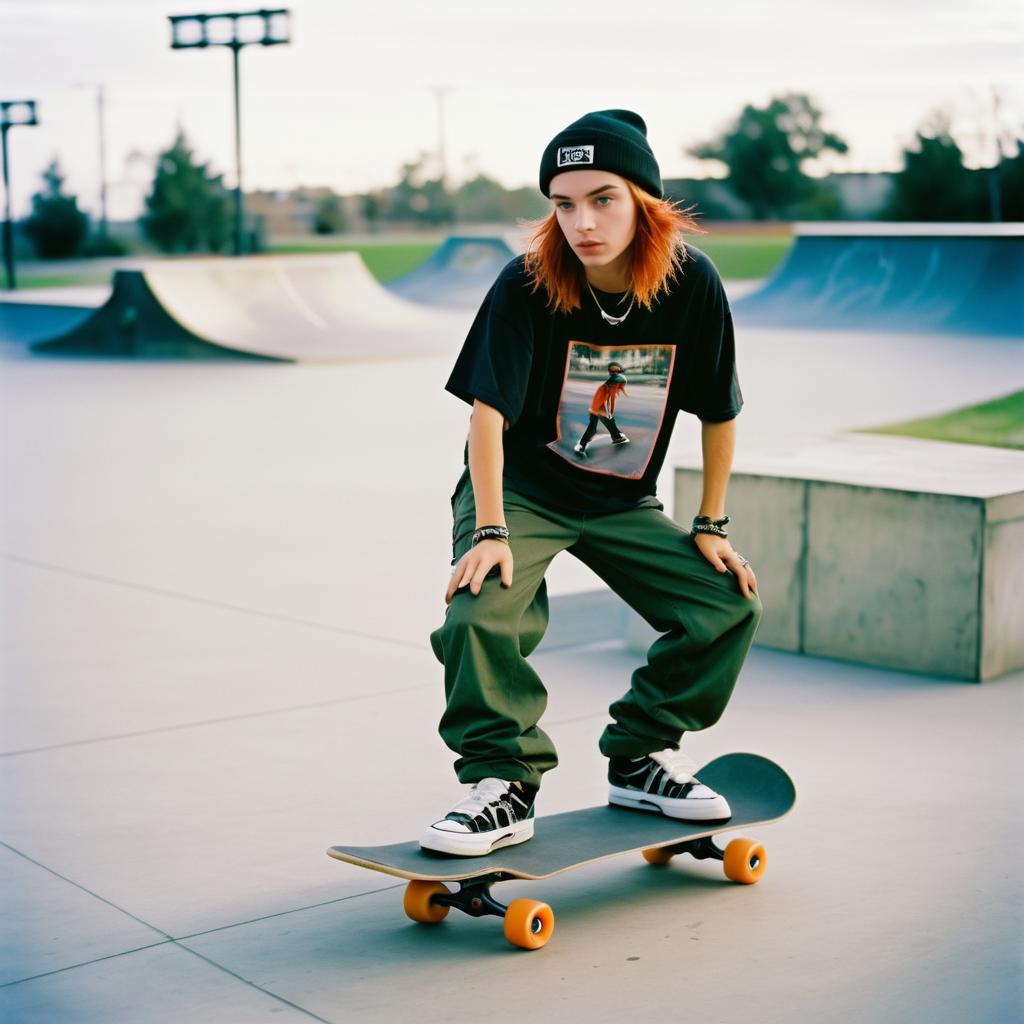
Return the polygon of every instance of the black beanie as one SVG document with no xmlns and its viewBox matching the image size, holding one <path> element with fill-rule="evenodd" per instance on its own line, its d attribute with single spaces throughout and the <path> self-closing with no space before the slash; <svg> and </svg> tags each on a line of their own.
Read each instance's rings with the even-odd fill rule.
<svg viewBox="0 0 1024 1024">
<path fill-rule="evenodd" d="M 539 181 L 542 193 L 548 197 L 551 179 L 564 171 L 584 169 L 607 170 L 626 178 L 657 198 L 664 198 L 659 166 L 646 139 L 646 124 L 640 115 L 629 110 L 613 109 L 588 113 L 559 132 L 547 146 L 541 160 Z"/>
</svg>

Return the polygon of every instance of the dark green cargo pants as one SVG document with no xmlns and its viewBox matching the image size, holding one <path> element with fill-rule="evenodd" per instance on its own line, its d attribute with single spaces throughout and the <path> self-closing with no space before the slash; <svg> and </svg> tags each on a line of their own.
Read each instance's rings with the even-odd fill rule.
<svg viewBox="0 0 1024 1024">
<path fill-rule="evenodd" d="M 639 755 L 677 745 L 683 733 L 707 728 L 719 719 L 729 699 L 762 612 L 758 596 L 743 597 L 733 573 L 718 573 L 698 550 L 689 533 L 656 507 L 597 516 L 559 513 L 505 487 L 504 508 L 514 560 L 512 587 L 504 588 L 499 577 L 487 577 L 476 597 L 467 586 L 456 593 L 446 610 L 444 623 L 430 634 L 431 648 L 445 668 L 446 708 L 438 730 L 449 747 L 460 755 L 454 765 L 460 782 L 469 783 L 490 776 L 539 784 L 542 774 L 558 764 L 553 742 L 537 724 L 548 702 L 545 686 L 526 658 L 539 645 L 549 620 L 545 573 L 554 556 L 565 549 L 587 565 L 662 635 L 647 650 L 647 662 L 633 672 L 629 691 L 609 708 L 612 719 L 600 739 L 600 750 L 606 755 Z M 457 562 L 470 547 L 476 523 L 473 489 L 466 469 L 453 495 L 453 560 Z"/>
</svg>

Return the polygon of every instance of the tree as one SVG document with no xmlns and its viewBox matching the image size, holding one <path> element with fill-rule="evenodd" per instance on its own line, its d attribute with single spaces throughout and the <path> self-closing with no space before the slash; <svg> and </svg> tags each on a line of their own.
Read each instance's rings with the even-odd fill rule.
<svg viewBox="0 0 1024 1024">
<path fill-rule="evenodd" d="M 347 220 L 341 198 L 333 192 L 329 192 L 318 199 L 314 220 L 314 231 L 318 234 L 334 234 L 344 231 L 347 226 Z"/>
<path fill-rule="evenodd" d="M 506 219 L 507 193 L 501 184 L 483 174 L 478 173 L 475 177 L 463 183 L 456 192 L 453 200 L 458 219 L 463 222 L 477 222 L 498 221 Z"/>
<path fill-rule="evenodd" d="M 431 156 L 422 151 L 417 160 L 402 165 L 399 183 L 391 189 L 389 215 L 391 220 L 412 220 L 435 226 L 444 223 L 451 223 L 453 216 L 450 199 L 445 192 L 441 179 L 429 179 L 425 178 L 424 165 Z"/>
<path fill-rule="evenodd" d="M 964 166 L 962 152 L 951 134 L 951 116 L 945 111 L 935 110 L 916 131 L 914 145 L 903 152 L 903 169 L 893 175 L 893 195 L 882 215 L 883 219 L 920 221 L 941 221 L 988 220 L 989 213 L 985 173 L 972 171 Z"/>
<path fill-rule="evenodd" d="M 456 191 L 452 199 L 453 210 L 459 222 L 468 223 L 513 221 L 518 217 L 529 219 L 543 217 L 550 209 L 550 205 L 536 188 L 523 188 L 515 190 L 507 190 L 498 182 L 478 172 L 473 178 L 463 183 Z"/>
<path fill-rule="evenodd" d="M 1013 156 L 1001 158 L 998 169 L 999 188 L 1001 199 L 1001 216 L 1004 221 L 1024 221 L 1024 139 L 1015 139 L 1016 152 Z"/>
<path fill-rule="evenodd" d="M 55 157 L 43 173 L 43 189 L 32 197 L 32 213 L 23 224 L 23 230 L 34 246 L 37 256 L 42 259 L 56 259 L 70 257 L 77 252 L 88 232 L 88 218 L 77 206 L 77 198 L 63 193 L 64 178 L 60 171 L 59 160 Z"/>
<path fill-rule="evenodd" d="M 217 253 L 228 245 L 232 234 L 232 206 L 221 175 L 214 175 L 208 169 L 208 164 L 197 163 L 180 128 L 171 148 L 159 155 L 151 193 L 146 198 L 147 213 L 140 219 L 144 232 L 163 251 L 189 252 L 204 248 Z"/>
<path fill-rule="evenodd" d="M 372 234 L 378 231 L 382 213 L 382 200 L 379 194 L 372 192 L 359 196 L 360 208 L 363 216 L 367 223 Z"/>
<path fill-rule="evenodd" d="M 755 219 L 784 217 L 801 204 L 809 209 L 830 207 L 827 195 L 818 196 L 823 187 L 817 180 L 804 175 L 802 162 L 818 158 L 826 149 L 845 154 L 849 148 L 843 139 L 819 126 L 822 115 L 807 95 L 791 93 L 771 100 L 763 109 L 747 104 L 734 124 L 716 139 L 691 148 L 686 152 L 701 159 L 718 159 L 730 168 L 726 182 L 735 195 L 751 207 Z"/>
</svg>

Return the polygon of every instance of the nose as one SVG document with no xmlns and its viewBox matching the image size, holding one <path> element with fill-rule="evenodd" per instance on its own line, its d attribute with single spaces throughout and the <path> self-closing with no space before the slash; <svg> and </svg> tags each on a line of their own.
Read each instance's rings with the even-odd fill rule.
<svg viewBox="0 0 1024 1024">
<path fill-rule="evenodd" d="M 593 228 L 594 224 L 594 220 L 593 211 L 585 204 L 577 206 L 576 225 L 576 230 L 582 234 Z"/>
</svg>

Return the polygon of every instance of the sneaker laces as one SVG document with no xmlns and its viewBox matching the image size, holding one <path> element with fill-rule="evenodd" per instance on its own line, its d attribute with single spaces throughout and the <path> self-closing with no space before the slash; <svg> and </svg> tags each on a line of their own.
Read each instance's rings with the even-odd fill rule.
<svg viewBox="0 0 1024 1024">
<path fill-rule="evenodd" d="M 486 807 L 507 798 L 510 788 L 510 784 L 496 778 L 486 778 L 476 783 L 469 795 L 453 808 L 450 813 L 462 813 L 474 817 L 483 812 Z"/>
<path fill-rule="evenodd" d="M 650 753 L 648 756 L 665 770 L 673 782 L 684 784 L 690 782 L 698 782 L 694 774 L 697 769 L 696 763 L 677 749 L 669 748 L 661 751 Z"/>
</svg>

